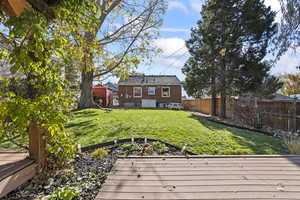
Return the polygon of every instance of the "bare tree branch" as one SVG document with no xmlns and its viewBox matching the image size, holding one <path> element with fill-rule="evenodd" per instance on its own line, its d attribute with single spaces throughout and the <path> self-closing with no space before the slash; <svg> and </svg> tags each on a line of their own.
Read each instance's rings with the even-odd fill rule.
<svg viewBox="0 0 300 200">
<path fill-rule="evenodd" d="M 124 24 L 116 30 L 116 31 L 109 35 L 104 37 L 103 39 L 99 40 L 100 42 L 100 44 L 111 43 L 109 42 L 101 43 L 101 42 L 109 39 L 117 35 L 119 35 L 120 31 L 124 29 L 126 27 L 127 27 L 138 20 L 139 19 L 145 14 L 143 13 L 145 13 L 151 8 L 149 8 L 145 10 L 139 15 L 132 20 L 125 24 Z M 112 40 L 114 40 L 113 38 Z"/>
<path fill-rule="evenodd" d="M 125 57 L 128 53 L 133 45 L 136 41 L 142 32 L 145 31 L 145 28 L 150 19 L 150 18 L 154 11 L 154 8 L 152 8 L 156 5 L 154 4 L 147 17 L 145 20 L 145 21 L 141 28 L 137 33 L 134 38 L 128 46 L 124 52 L 122 56 L 118 62 L 113 66 L 112 67 L 108 67 L 108 70 L 104 72 L 100 73 L 96 75 L 94 75 L 94 78 L 105 75 L 106 74 L 111 72 L 117 68 L 118 68 L 120 64 L 124 61 Z"/>
<path fill-rule="evenodd" d="M 95 30 L 95 36 L 93 37 L 96 37 L 98 30 L 100 30 L 106 18 L 111 12 L 113 10 L 120 4 L 122 0 L 116 0 L 109 6 L 110 7 L 106 9 L 106 1 L 102 1 L 101 8 L 102 11 L 105 11 L 101 13 L 101 15 L 99 19 L 99 23 Z"/>
</svg>

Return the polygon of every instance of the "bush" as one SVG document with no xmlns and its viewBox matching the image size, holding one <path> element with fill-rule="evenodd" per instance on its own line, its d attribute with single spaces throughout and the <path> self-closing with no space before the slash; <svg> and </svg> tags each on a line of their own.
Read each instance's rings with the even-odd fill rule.
<svg viewBox="0 0 300 200">
<path fill-rule="evenodd" d="M 104 158 L 108 156 L 108 151 L 104 148 L 100 148 L 98 149 L 93 152 L 92 151 L 92 156 L 96 159 L 100 159 Z"/>
<path fill-rule="evenodd" d="M 63 187 L 65 188 L 61 188 L 54 191 L 52 195 L 51 195 L 46 199 L 51 200 L 73 200 L 80 195 L 80 190 L 78 188 L 74 187 Z"/>
<path fill-rule="evenodd" d="M 257 128 L 261 128 L 261 122 L 260 124 L 259 114 L 257 109 L 255 109 L 255 101 L 253 100 L 239 100 L 237 101 L 231 101 L 231 105 L 233 113 L 234 120 L 236 120 L 241 123 L 243 124 Z"/>
<path fill-rule="evenodd" d="M 290 151 L 290 153 L 295 154 L 300 154 L 300 139 L 298 138 L 299 139 L 295 138 L 291 138 L 287 141 L 287 145 Z"/>
<path fill-rule="evenodd" d="M 147 143 L 148 144 L 145 144 L 143 148 L 143 152 L 146 153 L 150 154 L 153 153 L 153 149 L 154 150 L 152 145 Z"/>
<path fill-rule="evenodd" d="M 139 152 L 143 149 L 139 146 L 140 145 L 136 143 L 133 143 L 129 144 L 122 144 L 121 146 L 124 151 L 131 152 Z"/>
<path fill-rule="evenodd" d="M 165 144 L 158 142 L 154 142 L 153 145 L 154 150 L 158 153 L 161 154 L 165 153 L 165 152 L 169 151 L 169 149 Z"/>
</svg>

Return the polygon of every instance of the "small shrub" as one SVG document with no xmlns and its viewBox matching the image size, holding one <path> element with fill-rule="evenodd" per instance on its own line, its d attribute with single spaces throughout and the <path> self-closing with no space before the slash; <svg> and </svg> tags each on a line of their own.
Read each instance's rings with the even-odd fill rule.
<svg viewBox="0 0 300 200">
<path fill-rule="evenodd" d="M 65 188 L 61 188 L 54 191 L 52 195 L 51 195 L 46 199 L 51 200 L 73 200 L 80 195 L 80 190 L 78 188 L 72 187 L 63 187 Z"/>
<path fill-rule="evenodd" d="M 121 146 L 124 151 L 131 152 L 137 152 L 141 151 L 142 148 L 136 143 L 132 143 L 130 144 L 122 144 Z"/>
<path fill-rule="evenodd" d="M 165 153 L 165 152 L 169 151 L 169 146 L 168 148 L 165 144 L 158 142 L 154 142 L 153 145 L 154 150 L 158 153 L 161 154 Z"/>
<path fill-rule="evenodd" d="M 100 159 L 104 158 L 108 156 L 108 151 L 104 148 L 100 148 L 98 149 L 93 152 L 92 151 L 92 156 L 96 159 Z"/>
<path fill-rule="evenodd" d="M 144 153 L 148 153 L 149 154 L 153 153 L 153 146 L 150 144 L 145 144 L 143 150 Z"/>
<path fill-rule="evenodd" d="M 82 187 L 87 189 L 93 186 L 92 185 L 91 183 L 84 183 L 83 182 Z"/>
<path fill-rule="evenodd" d="M 292 138 L 287 141 L 287 145 L 290 151 L 290 153 L 295 154 L 300 154 L 300 139 Z"/>
</svg>

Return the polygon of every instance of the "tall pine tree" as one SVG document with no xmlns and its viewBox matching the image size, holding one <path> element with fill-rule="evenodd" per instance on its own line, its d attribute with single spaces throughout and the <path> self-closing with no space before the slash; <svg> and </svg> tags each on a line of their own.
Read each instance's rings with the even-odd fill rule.
<svg viewBox="0 0 300 200">
<path fill-rule="evenodd" d="M 208 0 L 203 7 L 201 12 L 202 18 L 192 30 L 191 38 L 185 43 L 190 52 L 191 56 L 184 66 L 183 71 L 187 76 L 185 85 L 189 95 L 196 96 L 205 94 L 214 97 L 218 93 L 221 97 L 221 117 L 226 117 L 226 98 L 231 95 L 239 95 L 243 93 L 256 90 L 269 75 L 270 65 L 263 61 L 267 53 L 267 49 L 271 39 L 276 32 L 276 24 L 274 24 L 274 18 L 276 14 L 270 8 L 265 6 L 263 0 Z"/>
</svg>

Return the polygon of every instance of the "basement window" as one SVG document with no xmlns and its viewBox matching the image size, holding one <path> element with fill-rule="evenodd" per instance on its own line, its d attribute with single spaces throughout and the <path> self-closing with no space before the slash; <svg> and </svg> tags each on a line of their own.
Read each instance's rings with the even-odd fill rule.
<svg viewBox="0 0 300 200">
<path fill-rule="evenodd" d="M 170 87 L 162 87 L 162 97 L 170 97 Z"/>
<path fill-rule="evenodd" d="M 133 90 L 133 97 L 142 97 L 142 88 L 140 87 L 134 87 Z"/>
<path fill-rule="evenodd" d="M 148 95 L 155 95 L 155 87 L 148 87 Z"/>
</svg>

